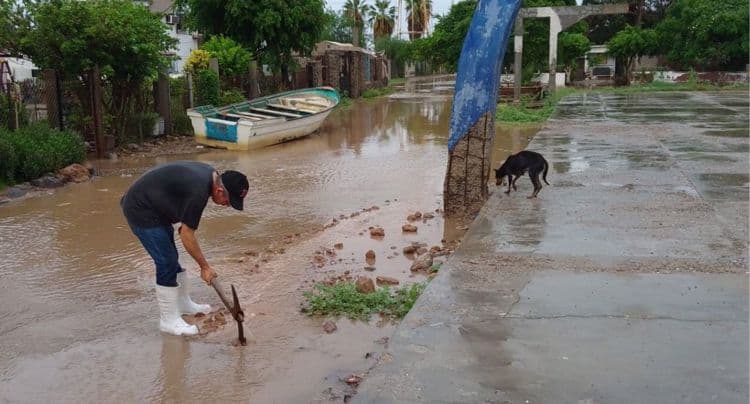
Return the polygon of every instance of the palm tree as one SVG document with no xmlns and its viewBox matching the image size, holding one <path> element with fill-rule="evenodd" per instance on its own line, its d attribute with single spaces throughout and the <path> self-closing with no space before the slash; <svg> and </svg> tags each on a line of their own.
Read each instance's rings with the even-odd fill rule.
<svg viewBox="0 0 750 404">
<path fill-rule="evenodd" d="M 371 7 L 366 2 L 366 0 L 347 0 L 343 7 L 344 15 L 349 19 L 352 24 L 352 32 L 353 44 L 356 46 L 361 46 L 361 35 L 364 25 L 364 19 L 367 15 Z"/>
<path fill-rule="evenodd" d="M 393 33 L 395 21 L 395 12 L 396 14 L 395 6 L 391 6 L 389 0 L 376 0 L 374 7 L 371 8 L 369 21 L 373 27 L 373 35 L 375 40 L 376 40 L 382 37 L 390 37 Z"/>
<path fill-rule="evenodd" d="M 432 1 L 430 0 L 406 0 L 407 22 L 410 40 L 411 39 L 421 38 L 428 28 L 431 15 Z"/>
</svg>

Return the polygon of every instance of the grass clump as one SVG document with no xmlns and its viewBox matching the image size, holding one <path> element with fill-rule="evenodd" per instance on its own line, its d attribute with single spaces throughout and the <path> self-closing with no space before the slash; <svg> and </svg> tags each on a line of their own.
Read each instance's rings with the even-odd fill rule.
<svg viewBox="0 0 750 404">
<path fill-rule="evenodd" d="M 362 93 L 362 97 L 366 99 L 374 98 L 383 96 L 388 95 L 394 92 L 394 88 L 389 85 L 384 87 L 367 89 Z"/>
<path fill-rule="evenodd" d="M 554 112 L 558 103 L 562 98 L 579 91 L 571 88 L 560 88 L 552 96 L 545 99 L 541 107 L 531 107 L 528 99 L 522 99 L 520 103 L 516 105 L 510 104 L 498 104 L 496 111 L 496 120 L 499 122 L 512 125 L 519 124 L 539 124 L 545 122 Z"/>
<path fill-rule="evenodd" d="M 354 282 L 340 282 L 334 285 L 316 284 L 313 290 L 303 293 L 308 303 L 303 311 L 311 315 L 322 315 L 345 316 L 352 319 L 367 321 L 374 312 L 382 315 L 401 319 L 408 313 L 426 286 L 424 283 L 417 283 L 393 290 L 387 287 L 378 288 L 375 292 L 367 294 L 358 292 Z"/>
</svg>

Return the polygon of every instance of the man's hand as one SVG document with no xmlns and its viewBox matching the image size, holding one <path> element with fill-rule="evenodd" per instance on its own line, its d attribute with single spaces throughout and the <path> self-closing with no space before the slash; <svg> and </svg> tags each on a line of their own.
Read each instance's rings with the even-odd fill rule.
<svg viewBox="0 0 750 404">
<path fill-rule="evenodd" d="M 210 286 L 213 280 L 213 279 L 217 277 L 218 276 L 209 266 L 205 266 L 207 267 L 201 268 L 201 278 Z"/>
</svg>

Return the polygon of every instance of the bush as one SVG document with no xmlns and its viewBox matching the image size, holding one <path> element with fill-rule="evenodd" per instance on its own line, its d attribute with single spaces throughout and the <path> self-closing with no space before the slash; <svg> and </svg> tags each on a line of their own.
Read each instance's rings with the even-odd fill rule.
<svg viewBox="0 0 750 404">
<path fill-rule="evenodd" d="M 197 106 L 208 105 L 218 106 L 220 101 L 220 94 L 219 77 L 217 73 L 211 70 L 204 69 L 197 72 L 195 80 L 195 103 Z"/>
<path fill-rule="evenodd" d="M 0 179 L 10 184 L 38 178 L 44 174 L 64 167 L 70 164 L 83 162 L 85 155 L 85 146 L 81 137 L 76 133 L 69 130 L 61 131 L 54 129 L 43 123 L 36 123 L 13 132 L 9 131 L 0 131 Z"/>
<path fill-rule="evenodd" d="M 230 89 L 228 90 L 222 91 L 220 102 L 220 105 L 225 105 L 237 103 L 242 102 L 247 100 L 247 99 L 242 92 L 236 89 Z"/>
</svg>

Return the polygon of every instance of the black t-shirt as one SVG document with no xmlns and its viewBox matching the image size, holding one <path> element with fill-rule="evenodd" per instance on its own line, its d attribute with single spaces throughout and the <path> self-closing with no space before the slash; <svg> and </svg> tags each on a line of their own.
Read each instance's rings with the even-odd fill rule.
<svg viewBox="0 0 750 404">
<path fill-rule="evenodd" d="M 179 161 L 158 166 L 148 171 L 132 185 L 121 199 L 121 205 L 124 214 L 130 224 L 139 227 L 147 228 L 173 224 L 179 222 L 188 226 L 193 229 L 197 229 L 204 209 L 211 194 L 213 179 L 214 168 L 204 163 L 188 161 Z"/>
</svg>

